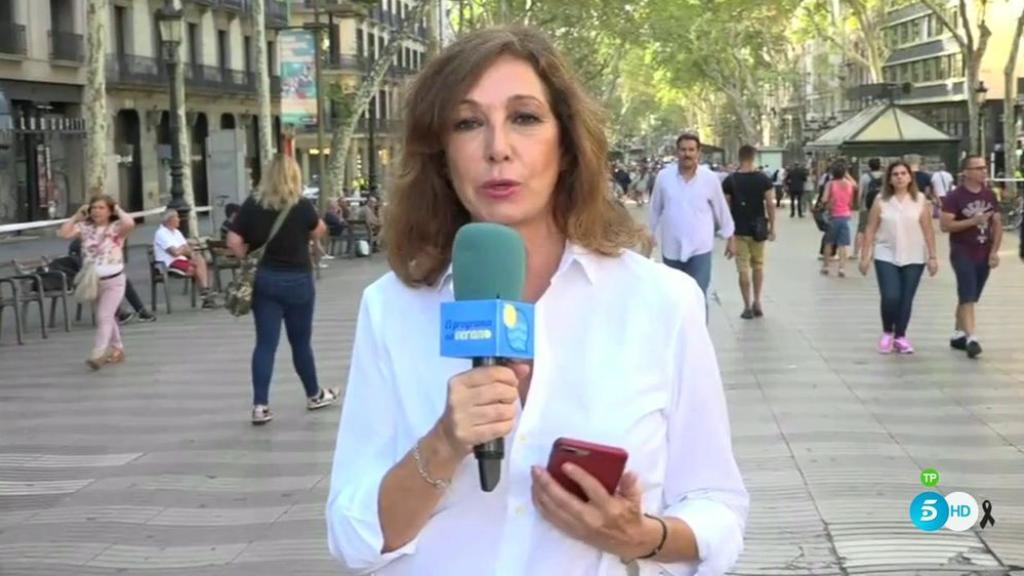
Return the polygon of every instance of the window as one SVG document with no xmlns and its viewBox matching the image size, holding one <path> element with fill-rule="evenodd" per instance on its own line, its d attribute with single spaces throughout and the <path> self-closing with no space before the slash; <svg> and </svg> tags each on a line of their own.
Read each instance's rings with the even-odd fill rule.
<svg viewBox="0 0 1024 576">
<path fill-rule="evenodd" d="M 896 76 L 894 68 L 890 67 L 884 68 L 884 80 L 887 82 L 896 82 Z"/>
<path fill-rule="evenodd" d="M 229 68 L 230 58 L 229 49 L 228 32 L 225 30 L 217 30 L 218 54 L 218 60 L 219 68 L 222 70 Z"/>
<path fill-rule="evenodd" d="M 945 56 L 940 56 L 937 60 L 937 79 L 944 80 L 951 77 L 949 63 L 949 59 Z"/>
<path fill-rule="evenodd" d="M 935 80 L 935 67 L 936 59 L 929 59 L 924 61 L 923 62 L 923 69 L 922 78 L 924 82 L 930 82 Z"/>
<path fill-rule="evenodd" d="M 922 81 L 923 63 L 922 61 L 916 61 L 912 63 L 911 74 L 911 82 L 918 83 Z"/>
<path fill-rule="evenodd" d="M 357 29 L 356 34 L 356 40 L 357 46 L 356 51 L 358 56 L 362 57 L 365 56 L 365 52 L 364 37 L 362 29 Z"/>
<path fill-rule="evenodd" d="M 267 42 L 267 56 L 266 60 L 268 71 L 268 75 L 272 76 L 276 76 L 277 69 L 276 58 L 276 51 L 274 42 Z"/>
<path fill-rule="evenodd" d="M 197 23 L 189 22 L 187 25 L 188 62 L 194 65 L 201 63 L 200 37 L 199 26 Z"/>
<path fill-rule="evenodd" d="M 244 71 L 249 74 L 252 70 L 252 40 L 250 36 L 247 35 L 243 37 L 243 61 Z"/>
</svg>

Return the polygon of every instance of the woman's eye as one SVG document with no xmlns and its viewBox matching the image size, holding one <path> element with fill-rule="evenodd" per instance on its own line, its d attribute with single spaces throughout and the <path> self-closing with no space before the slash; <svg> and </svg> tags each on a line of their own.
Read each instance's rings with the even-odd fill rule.
<svg viewBox="0 0 1024 576">
<path fill-rule="evenodd" d="M 526 125 L 539 123 L 541 121 L 540 117 L 534 114 L 530 113 L 518 113 L 514 115 L 513 120 L 516 124 L 522 124 Z"/>
<path fill-rule="evenodd" d="M 479 127 L 481 125 L 480 121 L 474 118 L 468 118 L 457 120 L 453 128 L 457 131 L 464 131 Z"/>
</svg>

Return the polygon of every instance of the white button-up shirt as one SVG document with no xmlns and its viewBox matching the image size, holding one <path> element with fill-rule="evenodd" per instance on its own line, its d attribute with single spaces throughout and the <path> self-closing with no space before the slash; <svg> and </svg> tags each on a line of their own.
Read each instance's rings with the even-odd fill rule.
<svg viewBox="0 0 1024 576">
<path fill-rule="evenodd" d="M 684 519 L 696 536 L 701 563 L 666 565 L 640 560 L 640 574 L 720 575 L 735 562 L 741 550 L 749 499 L 733 456 L 727 410 L 717 361 L 704 320 L 704 299 L 693 279 L 629 252 L 611 259 L 569 244 L 547 291 L 536 304 L 535 353 L 529 397 L 507 442 L 501 481 L 491 494 L 480 491 L 476 463 L 470 455 L 457 469 L 452 484 L 417 537 L 401 549 L 381 555 L 383 539 L 378 512 L 378 491 L 383 477 L 439 419 L 446 405 L 447 380 L 471 367 L 471 361 L 439 356 L 440 303 L 453 300 L 450 272 L 435 287 L 409 288 L 390 272 L 367 288 L 363 294 L 334 462 L 326 515 L 330 550 L 350 574 L 374 573 L 380 576 L 619 576 L 627 573 L 620 559 L 563 534 L 541 516 L 532 503 L 530 466 L 545 466 L 554 440 L 562 436 L 618 446 L 628 450 L 627 468 L 639 475 L 645 512 Z"/>
<path fill-rule="evenodd" d="M 716 228 L 719 236 L 727 239 L 733 235 L 735 229 L 730 210 L 723 193 L 721 181 L 715 173 L 705 166 L 699 165 L 694 176 L 688 181 L 683 178 L 678 164 L 670 164 L 659 171 L 652 196 L 650 211 L 650 227 L 653 234 L 661 233 L 661 250 L 663 258 L 687 262 L 691 257 L 713 251 Z"/>
</svg>

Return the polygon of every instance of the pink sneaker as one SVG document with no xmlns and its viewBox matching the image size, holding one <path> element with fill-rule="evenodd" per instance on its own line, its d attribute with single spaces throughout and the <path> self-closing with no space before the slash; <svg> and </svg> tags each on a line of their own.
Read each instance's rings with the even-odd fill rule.
<svg viewBox="0 0 1024 576">
<path fill-rule="evenodd" d="M 906 337 L 900 337 L 895 339 L 893 343 L 895 350 L 898 354 L 914 354 L 914 348 Z"/>
<path fill-rule="evenodd" d="M 894 337 L 892 333 L 885 332 L 887 333 L 883 333 L 878 345 L 878 352 L 881 354 L 889 354 L 893 352 L 894 341 Z"/>
</svg>

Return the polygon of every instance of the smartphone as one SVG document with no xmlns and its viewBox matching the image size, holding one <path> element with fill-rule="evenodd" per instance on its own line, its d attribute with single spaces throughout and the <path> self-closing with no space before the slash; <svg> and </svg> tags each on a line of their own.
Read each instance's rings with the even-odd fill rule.
<svg viewBox="0 0 1024 576">
<path fill-rule="evenodd" d="M 585 502 L 590 500 L 580 486 L 562 472 L 562 464 L 569 462 L 575 464 L 596 478 L 610 494 L 614 494 L 621 479 L 628 456 L 627 452 L 621 448 L 562 437 L 557 439 L 553 444 L 548 463 L 547 470 L 561 486 Z"/>
</svg>

